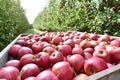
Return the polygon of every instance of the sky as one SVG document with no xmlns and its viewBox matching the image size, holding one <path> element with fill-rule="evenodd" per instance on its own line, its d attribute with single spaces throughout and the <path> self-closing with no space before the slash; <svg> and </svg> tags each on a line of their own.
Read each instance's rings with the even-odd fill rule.
<svg viewBox="0 0 120 80">
<path fill-rule="evenodd" d="M 35 19 L 38 15 L 48 4 L 49 0 L 19 0 L 21 1 L 21 5 L 25 11 L 25 14 L 29 22 L 29 24 L 33 24 L 33 23 Z"/>
</svg>

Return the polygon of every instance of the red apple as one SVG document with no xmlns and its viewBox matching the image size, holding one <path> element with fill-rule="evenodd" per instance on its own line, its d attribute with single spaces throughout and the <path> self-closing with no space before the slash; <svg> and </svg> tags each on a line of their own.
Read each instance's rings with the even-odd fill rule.
<svg viewBox="0 0 120 80">
<path fill-rule="evenodd" d="M 111 47 L 112 46 L 120 47 L 120 41 L 116 39 L 110 42 Z"/>
<path fill-rule="evenodd" d="M 18 57 L 20 58 L 24 55 L 29 54 L 33 54 L 33 52 L 31 48 L 27 47 L 22 47 L 18 52 Z"/>
<path fill-rule="evenodd" d="M 86 48 L 85 47 L 84 52 L 87 52 L 93 54 L 94 50 L 93 48 Z"/>
<path fill-rule="evenodd" d="M 107 42 L 110 41 L 110 36 L 107 34 L 100 36 L 98 40 L 98 42 L 102 42 L 103 41 Z"/>
<path fill-rule="evenodd" d="M 27 45 L 26 43 L 27 47 L 30 47 L 37 41 L 33 39 L 30 39 L 26 41 Z"/>
<path fill-rule="evenodd" d="M 57 51 L 53 52 L 50 56 L 50 61 L 53 65 L 54 64 L 56 63 L 64 60 L 64 58 L 63 54 L 59 51 Z"/>
<path fill-rule="evenodd" d="M 55 51 L 55 50 L 52 46 L 48 46 L 42 49 L 44 50 L 41 51 L 48 53 L 49 55 Z"/>
<path fill-rule="evenodd" d="M 39 39 L 42 41 L 44 41 L 49 43 L 51 40 L 51 38 L 49 34 L 46 34 Z"/>
<path fill-rule="evenodd" d="M 4 67 L 0 69 L 0 79 L 13 80 L 18 80 L 19 75 L 19 71 L 16 67 L 10 66 L 6 66 L 8 67 Z"/>
<path fill-rule="evenodd" d="M 106 46 L 100 45 L 98 45 L 94 47 L 94 50 L 102 49 L 106 49 Z"/>
<path fill-rule="evenodd" d="M 48 70 L 45 70 L 43 71 L 37 75 L 36 80 L 60 80 L 58 78 L 52 71 Z"/>
<path fill-rule="evenodd" d="M 53 65 L 52 70 L 52 71 L 59 79 L 60 80 L 72 80 L 74 74 L 72 69 L 69 63 L 65 61 L 61 61 L 63 62 L 59 62 Z"/>
<path fill-rule="evenodd" d="M 71 55 L 68 59 L 68 61 L 70 64 L 74 69 L 74 70 L 78 72 L 79 71 L 80 71 L 84 64 L 84 58 L 79 54 L 73 54 L 75 55 Z"/>
<path fill-rule="evenodd" d="M 32 54 L 25 54 L 27 55 L 23 55 L 20 59 L 20 67 L 22 67 L 27 64 L 32 63 L 36 62 L 35 61 L 35 56 Z"/>
<path fill-rule="evenodd" d="M 89 38 L 92 40 L 98 40 L 98 34 L 96 33 L 92 33 L 94 34 L 90 34 Z"/>
<path fill-rule="evenodd" d="M 31 64 L 26 64 L 26 65 L 22 67 L 21 72 L 20 70 L 21 80 L 23 80 L 27 78 L 27 77 L 36 76 L 40 73 L 40 69 L 39 68 L 36 64 L 30 63 Z"/>
<path fill-rule="evenodd" d="M 86 32 L 82 33 L 81 33 L 79 38 L 83 40 L 88 38 L 88 33 Z"/>
<path fill-rule="evenodd" d="M 6 66 L 11 66 L 15 67 L 19 69 L 20 67 L 20 61 L 18 60 L 14 60 L 16 59 L 8 61 L 3 65 Z"/>
<path fill-rule="evenodd" d="M 40 52 L 36 55 L 35 56 L 35 65 L 36 63 L 39 67 L 43 68 L 45 68 L 49 67 L 50 62 L 49 58 L 49 54 L 45 52 Z"/>
<path fill-rule="evenodd" d="M 23 47 L 17 44 L 14 45 L 12 45 L 8 52 L 9 55 L 14 58 L 18 58 L 18 51 Z"/>
<path fill-rule="evenodd" d="M 33 51 L 33 52 L 37 54 L 37 52 L 38 54 L 41 50 L 42 52 L 43 46 L 40 42 L 35 42 L 31 47 L 31 48 Z"/>
<path fill-rule="evenodd" d="M 95 50 L 93 53 L 93 56 L 96 57 L 98 57 L 103 59 L 107 62 L 111 61 L 110 60 L 110 56 L 105 49 L 97 49 L 99 50 Z"/>
<path fill-rule="evenodd" d="M 70 45 L 64 45 L 66 44 L 62 45 L 58 45 L 57 47 L 57 50 L 61 52 L 64 56 L 70 55 L 72 52 L 72 47 L 71 49 Z"/>
<path fill-rule="evenodd" d="M 52 43 L 56 45 L 57 45 L 61 42 L 63 41 L 61 37 L 57 36 L 56 36 L 52 38 Z"/>
<path fill-rule="evenodd" d="M 23 80 L 36 80 L 36 77 L 28 77 Z"/>
<path fill-rule="evenodd" d="M 83 55 L 84 51 L 80 46 L 75 46 L 72 50 L 72 54 L 78 54 Z"/>
<path fill-rule="evenodd" d="M 87 75 L 91 75 L 106 69 L 108 68 L 106 61 L 101 58 L 97 57 L 91 57 L 93 58 L 89 58 L 89 59 L 85 61 L 84 68 L 84 69 L 87 74 Z"/>
<path fill-rule="evenodd" d="M 68 40 L 64 41 L 64 44 L 70 45 L 72 49 L 75 45 L 75 44 L 73 40 L 74 39 L 66 39 Z"/>
<path fill-rule="evenodd" d="M 109 54 L 110 54 L 110 61 L 113 63 L 118 63 L 120 60 L 120 47 L 117 47 L 113 49 L 112 50 Z"/>
<path fill-rule="evenodd" d="M 92 57 L 92 54 L 89 52 L 84 52 L 84 55 L 83 56 L 85 60 L 86 60 Z"/>
<path fill-rule="evenodd" d="M 27 44 L 25 40 L 17 40 L 15 44 L 21 45 L 22 46 L 26 46 Z"/>
</svg>

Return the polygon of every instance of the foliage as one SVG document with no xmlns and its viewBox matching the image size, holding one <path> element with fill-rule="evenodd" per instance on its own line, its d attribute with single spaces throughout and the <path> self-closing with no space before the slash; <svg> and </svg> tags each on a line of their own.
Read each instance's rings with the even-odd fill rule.
<svg viewBox="0 0 120 80">
<path fill-rule="evenodd" d="M 25 31 L 29 28 L 29 25 L 27 19 L 25 18 L 24 11 L 20 6 L 20 1 L 18 0 L 0 0 L 0 50 L 1 50 L 7 45 L 17 36 Z"/>
<path fill-rule="evenodd" d="M 107 33 L 111 35 L 118 36 L 120 35 L 120 5 L 117 6 L 117 9 L 115 9 L 116 4 L 120 4 L 120 1 L 118 0 L 102 0 L 97 0 L 96 2 L 92 0 L 50 0 L 50 3 L 47 8 L 45 8 L 43 12 L 42 11 L 36 19 L 34 25 L 35 28 L 40 30 L 47 31 L 63 31 L 72 30 L 84 32 L 84 31 L 91 32 L 97 32 L 101 34 Z M 110 2 L 107 2 L 108 1 Z"/>
</svg>

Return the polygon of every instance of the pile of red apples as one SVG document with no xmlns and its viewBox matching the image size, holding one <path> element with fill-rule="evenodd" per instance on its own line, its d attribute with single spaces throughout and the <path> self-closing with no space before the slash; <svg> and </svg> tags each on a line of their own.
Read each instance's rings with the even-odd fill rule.
<svg viewBox="0 0 120 80">
<path fill-rule="evenodd" d="M 99 72 L 114 66 L 118 64 L 120 64 L 120 39 L 106 34 L 101 36 L 100 36 L 96 33 L 92 33 L 82 32 L 84 33 L 73 31 L 70 31 L 66 32 L 42 32 L 38 34 L 32 34 L 24 35 L 20 37 L 19 38 L 14 45 L 12 45 L 8 52 L 8 53 L 11 58 L 10 60 L 6 62 L 2 68 L 0 68 L 0 79 L 5 80 L 81 80 L 86 78 L 91 75 Z"/>
</svg>

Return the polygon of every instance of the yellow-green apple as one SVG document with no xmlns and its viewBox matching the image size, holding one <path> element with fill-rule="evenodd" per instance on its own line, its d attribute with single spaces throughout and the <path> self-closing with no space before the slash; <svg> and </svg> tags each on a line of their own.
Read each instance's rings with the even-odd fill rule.
<svg viewBox="0 0 120 80">
<path fill-rule="evenodd" d="M 77 75 L 72 79 L 75 80 L 82 80 L 88 77 L 88 75 L 83 73 L 81 73 Z"/>
</svg>

